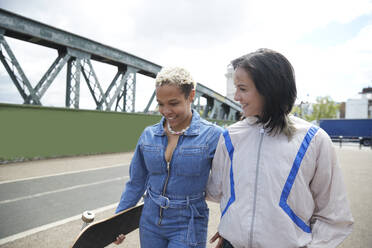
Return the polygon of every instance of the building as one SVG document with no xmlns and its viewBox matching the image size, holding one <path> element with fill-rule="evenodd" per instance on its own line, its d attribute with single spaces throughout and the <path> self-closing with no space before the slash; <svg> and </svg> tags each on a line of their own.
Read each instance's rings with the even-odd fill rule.
<svg viewBox="0 0 372 248">
<path fill-rule="evenodd" d="M 232 100 L 234 100 L 235 86 L 234 87 L 233 74 L 234 70 L 231 64 L 229 64 L 227 68 L 227 73 L 225 74 L 226 80 L 226 97 Z"/>
<path fill-rule="evenodd" d="M 348 99 L 345 105 L 345 118 L 348 119 L 363 119 L 372 118 L 372 88 L 370 87 L 366 87 L 368 88 L 363 88 L 362 92 L 358 93 L 362 96 L 361 97 L 357 99 Z"/>
</svg>

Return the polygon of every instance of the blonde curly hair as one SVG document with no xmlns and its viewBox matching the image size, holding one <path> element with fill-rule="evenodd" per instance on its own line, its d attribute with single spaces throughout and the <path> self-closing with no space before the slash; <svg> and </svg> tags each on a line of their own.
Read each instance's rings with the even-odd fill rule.
<svg viewBox="0 0 372 248">
<path fill-rule="evenodd" d="M 173 85 L 178 86 L 185 95 L 187 98 L 191 91 L 191 90 L 195 88 L 195 82 L 192 77 L 190 73 L 186 70 L 180 67 L 168 67 L 164 68 L 157 74 L 155 82 L 157 88 L 164 85 Z"/>
</svg>

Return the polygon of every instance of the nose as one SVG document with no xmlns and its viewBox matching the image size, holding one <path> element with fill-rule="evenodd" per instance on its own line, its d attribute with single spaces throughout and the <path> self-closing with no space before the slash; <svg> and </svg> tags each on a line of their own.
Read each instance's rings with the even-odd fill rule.
<svg viewBox="0 0 372 248">
<path fill-rule="evenodd" d="M 235 90 L 234 96 L 234 100 L 237 101 L 239 101 L 240 97 L 240 96 L 238 92 L 238 90 Z"/>
<path fill-rule="evenodd" d="M 162 112 L 163 115 L 166 116 L 170 114 L 171 112 L 170 108 L 166 107 L 163 107 L 161 112 Z"/>
</svg>

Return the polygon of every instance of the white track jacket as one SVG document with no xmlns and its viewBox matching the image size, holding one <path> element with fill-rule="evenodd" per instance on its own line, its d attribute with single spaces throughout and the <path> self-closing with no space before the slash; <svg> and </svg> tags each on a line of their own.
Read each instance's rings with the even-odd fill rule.
<svg viewBox="0 0 372 248">
<path fill-rule="evenodd" d="M 337 247 L 352 231 L 353 219 L 351 214 L 341 173 L 332 143 L 325 131 L 301 119 L 290 116 L 296 128 L 295 136 L 290 140 L 283 134 L 273 136 L 266 133 L 260 124 L 255 124 L 256 118 L 250 117 L 231 125 L 220 138 L 212 165 L 212 169 L 207 188 L 207 199 L 219 202 L 222 215 L 218 230 L 221 236 L 230 241 L 234 248 L 330 248 Z"/>
</svg>

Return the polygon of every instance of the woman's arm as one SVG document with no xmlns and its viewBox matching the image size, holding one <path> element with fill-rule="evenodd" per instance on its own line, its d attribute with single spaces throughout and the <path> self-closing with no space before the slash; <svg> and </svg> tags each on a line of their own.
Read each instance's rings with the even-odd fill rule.
<svg viewBox="0 0 372 248">
<path fill-rule="evenodd" d="M 224 139 L 222 135 L 220 135 L 215 154 L 212 163 L 212 167 L 210 175 L 208 180 L 206 192 L 206 199 L 212 201 L 216 202 L 220 202 L 220 201 L 222 194 L 222 185 L 223 171 L 223 167 L 226 166 L 226 151 L 225 146 Z"/>
<path fill-rule="evenodd" d="M 140 147 L 142 134 L 138 142 L 131 162 L 129 171 L 130 177 L 129 181 L 126 184 L 125 189 L 122 194 L 119 204 L 115 212 L 117 213 L 136 205 L 144 193 L 146 189 L 146 182 L 148 174 L 143 157 L 143 155 Z"/>
<path fill-rule="evenodd" d="M 339 167 L 335 151 L 332 142 L 328 136 L 323 130 L 319 130 L 316 141 L 317 149 L 317 166 L 316 171 L 310 186 L 315 202 L 315 210 L 311 221 L 312 237 L 311 243 L 307 246 L 308 248 L 315 247 L 333 248 L 338 246 L 352 231 L 353 220 L 349 205 L 340 167 Z"/>
</svg>

